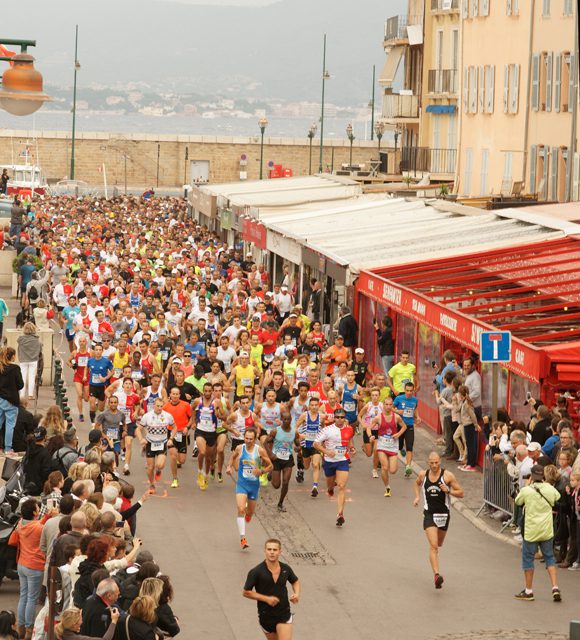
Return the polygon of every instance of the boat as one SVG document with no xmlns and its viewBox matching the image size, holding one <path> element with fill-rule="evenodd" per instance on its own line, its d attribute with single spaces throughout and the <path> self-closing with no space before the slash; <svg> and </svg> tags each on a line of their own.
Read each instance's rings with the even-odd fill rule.
<svg viewBox="0 0 580 640">
<path fill-rule="evenodd" d="M 8 185 L 8 195 L 19 195 L 23 197 L 30 196 L 34 193 L 36 195 L 44 195 L 48 190 L 46 179 L 40 167 L 32 164 L 16 165 L 18 164 L 8 164 L 6 165 L 0 165 L 0 174 L 6 168 L 10 178 Z"/>
</svg>

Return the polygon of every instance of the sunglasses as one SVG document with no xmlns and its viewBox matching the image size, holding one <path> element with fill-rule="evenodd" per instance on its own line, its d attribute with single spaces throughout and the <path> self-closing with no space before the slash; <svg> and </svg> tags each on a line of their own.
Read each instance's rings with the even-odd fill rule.
<svg viewBox="0 0 580 640">
<path fill-rule="evenodd" d="M 192 356 L 188 354 L 184 354 L 184 357 L 187 358 L 191 358 Z"/>
</svg>

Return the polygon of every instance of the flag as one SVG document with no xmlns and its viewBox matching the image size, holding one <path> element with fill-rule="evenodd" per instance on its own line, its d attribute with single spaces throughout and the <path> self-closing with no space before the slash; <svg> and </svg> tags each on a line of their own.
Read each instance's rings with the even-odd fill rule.
<svg viewBox="0 0 580 640">
<path fill-rule="evenodd" d="M 0 54 L 1 56 L 12 57 L 16 55 L 16 52 L 10 50 L 5 47 L 4 45 L 0 44 Z M 14 63 L 12 62 L 11 62 L 9 63 L 12 67 Z"/>
</svg>

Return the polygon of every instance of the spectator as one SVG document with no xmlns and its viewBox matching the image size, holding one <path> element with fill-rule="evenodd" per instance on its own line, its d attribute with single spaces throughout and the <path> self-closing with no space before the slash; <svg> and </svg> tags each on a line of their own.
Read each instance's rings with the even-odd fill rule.
<svg viewBox="0 0 580 640">
<path fill-rule="evenodd" d="M 40 595 L 46 558 L 40 547 L 40 539 L 44 525 L 57 511 L 49 511 L 42 519 L 38 520 L 40 512 L 39 503 L 34 499 L 28 499 L 21 506 L 21 519 L 8 540 L 9 545 L 17 547 L 18 570 L 20 589 L 20 596 L 18 606 L 18 615 L 19 635 L 27 640 L 31 639 L 35 615 L 36 605 Z"/>
<path fill-rule="evenodd" d="M 75 606 L 81 607 L 93 592 L 93 586 L 91 578 L 93 572 L 99 569 L 105 569 L 104 563 L 109 560 L 110 548 L 114 541 L 108 536 L 103 536 L 99 538 L 91 541 L 87 549 L 87 558 L 79 566 L 79 577 L 74 587 L 73 598 Z"/>
<path fill-rule="evenodd" d="M 163 583 L 163 587 L 156 612 L 157 616 L 157 624 L 159 628 L 171 637 L 178 635 L 180 631 L 179 621 L 175 616 L 169 602 L 173 601 L 173 589 L 169 577 L 165 575 L 160 575 L 159 578 Z"/>
<path fill-rule="evenodd" d="M 469 357 L 464 359 L 463 364 L 464 385 L 468 388 L 470 399 L 478 422 L 482 421 L 482 390 L 481 377 L 475 366 L 473 359 Z"/>
<path fill-rule="evenodd" d="M 13 439 L 20 401 L 19 392 L 24 386 L 20 367 L 14 363 L 16 352 L 12 347 L 2 347 L 0 350 L 0 422 L 4 421 L 5 427 L 5 435 L 4 439 L 6 456 L 13 457 L 16 455 L 13 448 Z"/>
<path fill-rule="evenodd" d="M 36 427 L 36 425 L 33 414 L 27 409 L 27 400 L 22 398 L 21 397 L 13 435 L 13 448 L 15 452 L 22 453 L 26 451 L 28 439 L 33 433 Z"/>
<path fill-rule="evenodd" d="M 0 640 L 11 640 L 15 639 L 19 637 L 17 632 L 16 619 L 16 615 L 11 611 L 7 611 L 5 610 L 0 612 Z"/>
<path fill-rule="evenodd" d="M 338 325 L 338 334 L 344 337 L 344 346 L 348 348 L 352 351 L 356 345 L 358 333 L 358 326 L 351 312 L 350 308 L 346 305 L 342 305 L 340 311 L 340 319 Z"/>
<path fill-rule="evenodd" d="M 525 526 L 523 534 L 522 555 L 522 565 L 525 581 L 525 588 L 514 597 L 521 600 L 534 600 L 533 587 L 534 565 L 534 558 L 536 553 L 540 548 L 551 583 L 553 600 L 557 602 L 561 601 L 561 594 L 558 585 L 553 546 L 554 542 L 554 533 L 552 511 L 560 496 L 559 492 L 552 486 L 544 481 L 544 468 L 539 465 L 534 465 L 531 469 L 530 484 L 521 488 L 515 499 L 516 504 L 525 508 Z"/>
<path fill-rule="evenodd" d="M 467 461 L 465 465 L 458 467 L 463 471 L 475 471 L 477 463 L 478 439 L 478 434 L 481 430 L 476 417 L 475 408 L 471 399 L 469 388 L 465 385 L 461 385 L 458 391 L 461 404 L 460 407 L 460 421 L 464 432 L 467 450 Z"/>
<path fill-rule="evenodd" d="M 68 473 L 72 465 L 78 461 L 79 455 L 77 448 L 78 444 L 78 440 L 75 427 L 65 430 L 63 446 L 54 452 L 51 462 L 52 468 L 59 470 L 63 475 L 68 476 Z"/>
<path fill-rule="evenodd" d="M 18 358 L 24 383 L 21 395 L 30 399 L 34 399 L 36 394 L 36 387 L 38 363 L 39 357 L 41 350 L 41 343 L 35 325 L 31 322 L 26 322 L 23 328 L 23 335 L 19 336 L 17 340 L 18 348 Z"/>
<path fill-rule="evenodd" d="M 381 321 L 381 326 L 379 327 L 378 323 L 374 320 L 374 325 L 377 335 L 377 344 L 382 365 L 386 376 L 394 364 L 394 342 L 392 333 L 393 323 L 390 316 L 384 316 Z"/>
<path fill-rule="evenodd" d="M 51 456 L 49 452 L 46 448 L 46 429 L 43 427 L 38 427 L 34 432 L 22 462 L 22 464 L 25 480 L 25 487 L 30 495 L 40 495 L 45 482 L 46 482 L 51 471 Z"/>
<path fill-rule="evenodd" d="M 119 628 L 118 640 L 156 640 L 156 636 L 154 628 L 156 618 L 155 609 L 156 609 L 154 600 L 149 596 L 138 596 L 132 603 L 128 613 L 124 617 L 121 621 Z"/>
<path fill-rule="evenodd" d="M 4 321 L 9 314 L 9 310 L 7 305 L 4 299 L 0 296 L 0 345 L 2 340 L 3 336 Z"/>
<path fill-rule="evenodd" d="M 25 214 L 25 210 L 21 205 L 19 198 L 15 196 L 11 209 L 10 222 L 10 237 L 15 244 L 19 240 L 23 222 L 23 218 Z"/>
<path fill-rule="evenodd" d="M 146 561 L 141 564 L 136 574 L 131 574 L 120 584 L 121 593 L 120 602 L 122 610 L 128 610 L 134 600 L 139 594 L 142 582 L 147 578 L 156 577 L 159 573 L 159 568 L 157 564 L 152 561 Z"/>
<path fill-rule="evenodd" d="M 119 609 L 113 608 L 110 613 L 111 621 L 104 633 L 97 636 L 91 635 L 81 635 L 80 632 L 83 622 L 82 610 L 75 608 L 70 608 L 62 612 L 60 621 L 55 630 L 55 633 L 58 640 L 94 640 L 97 638 L 102 638 L 102 640 L 112 640 L 116 630 L 116 626 L 120 616 Z"/>
<path fill-rule="evenodd" d="M 67 423 L 64 419 L 61 409 L 58 405 L 53 405 L 48 408 L 44 417 L 40 422 L 41 426 L 45 427 L 47 431 L 47 438 L 50 439 L 57 435 L 63 435 L 68 427 Z"/>
<path fill-rule="evenodd" d="M 91 637 L 102 638 L 106 632 L 112 620 L 112 608 L 117 602 L 119 598 L 119 588 L 116 582 L 113 578 L 106 578 L 98 583 L 94 594 L 92 594 L 92 585 L 88 598 L 83 602 L 82 613 L 82 621 L 80 629 L 81 634 Z M 121 629 L 117 628 L 115 636 L 117 638 Z M 135 638 L 130 638 L 127 640 L 138 640 Z M 98 541 L 94 540 L 91 544 Z"/>
<path fill-rule="evenodd" d="M 532 430 L 532 442 L 538 442 L 542 447 L 552 434 L 551 427 L 551 413 L 549 409 L 546 405 L 540 405 L 536 411 L 536 415 L 537 419 Z"/>
<path fill-rule="evenodd" d="M 69 516 L 73 513 L 74 507 L 74 501 L 71 495 L 61 497 L 59 508 L 59 513 L 48 520 L 43 528 L 40 540 L 40 549 L 46 555 L 45 572 L 43 582 L 45 587 L 47 584 L 48 568 L 50 565 L 50 553 L 59 534 L 59 521 L 65 516 Z"/>
<path fill-rule="evenodd" d="M 49 319 L 50 319 L 54 316 L 54 312 L 48 308 L 45 300 L 39 299 L 37 304 L 33 310 L 33 316 L 35 325 L 39 329 L 50 329 Z"/>
<path fill-rule="evenodd" d="M 50 560 L 50 564 L 57 567 L 62 565 L 66 562 L 65 555 L 65 551 L 66 547 L 72 544 L 80 548 L 81 540 L 86 533 L 86 517 L 83 511 L 77 511 L 71 514 L 70 521 L 71 527 L 69 531 L 63 535 L 59 536 L 54 545 Z"/>
</svg>

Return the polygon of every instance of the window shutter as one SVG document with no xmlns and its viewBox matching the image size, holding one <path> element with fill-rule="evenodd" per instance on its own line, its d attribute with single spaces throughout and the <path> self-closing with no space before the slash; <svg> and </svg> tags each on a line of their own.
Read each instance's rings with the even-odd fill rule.
<svg viewBox="0 0 580 640">
<path fill-rule="evenodd" d="M 556 112 L 560 112 L 561 106 L 561 76 L 562 66 L 561 53 L 555 53 L 554 68 L 554 109 Z"/>
<path fill-rule="evenodd" d="M 530 182 L 529 186 L 528 191 L 532 195 L 536 193 L 536 182 L 537 160 L 537 145 L 531 145 L 530 152 Z"/>
<path fill-rule="evenodd" d="M 475 66 L 471 66 L 470 69 L 469 89 L 470 93 L 469 98 L 469 113 L 477 113 L 477 74 L 478 68 Z"/>
<path fill-rule="evenodd" d="M 512 14 L 512 0 L 506 0 L 506 14 L 507 16 L 511 16 Z"/>
<path fill-rule="evenodd" d="M 464 192 L 467 196 L 471 195 L 471 186 L 472 170 L 473 152 L 472 148 L 467 148 L 466 151 L 465 165 L 464 184 Z"/>
<path fill-rule="evenodd" d="M 570 55 L 569 80 L 569 84 L 568 111 L 573 112 L 576 106 L 575 99 L 575 77 L 577 73 L 576 70 L 576 56 L 573 54 Z"/>
<path fill-rule="evenodd" d="M 544 145 L 543 150 L 543 177 L 542 175 L 543 183 L 543 190 L 541 195 L 544 200 L 548 200 L 548 190 L 549 168 L 549 158 L 548 147 Z"/>
<path fill-rule="evenodd" d="M 553 63 L 553 52 L 548 52 L 546 58 L 546 110 L 547 112 L 551 111 L 552 107 L 552 85 Z"/>
<path fill-rule="evenodd" d="M 469 113 L 469 67 L 464 65 L 463 84 L 463 95 L 464 113 Z"/>
<path fill-rule="evenodd" d="M 479 77 L 478 100 L 478 108 L 480 113 L 485 113 L 485 101 L 486 79 L 486 67 L 480 65 L 479 70 Z"/>
<path fill-rule="evenodd" d="M 472 7 L 473 17 L 477 17 L 479 14 L 479 4 L 478 0 L 472 0 Z"/>
<path fill-rule="evenodd" d="M 519 102 L 519 78 L 520 68 L 519 64 L 515 64 L 512 68 L 513 78 L 513 90 L 511 93 L 510 112 L 514 114 L 518 112 Z"/>
<path fill-rule="evenodd" d="M 489 14 L 489 0 L 481 0 L 481 4 L 480 13 L 481 16 L 488 16 Z"/>
<path fill-rule="evenodd" d="M 580 153 L 574 153 L 573 160 L 573 182 L 572 201 L 578 201 L 580 196 Z M 570 159 L 568 162 L 570 163 Z"/>
<path fill-rule="evenodd" d="M 540 58 L 539 54 L 533 54 L 532 69 L 532 110 L 537 112 L 539 109 L 539 82 L 540 62 Z"/>
<path fill-rule="evenodd" d="M 504 77 L 503 100 L 503 112 L 508 113 L 509 90 L 510 82 L 510 75 L 509 73 L 510 69 L 510 65 L 505 64 L 504 67 Z"/>
<path fill-rule="evenodd" d="M 485 109 L 486 113 L 493 113 L 494 109 L 494 86 L 495 66 L 491 65 L 487 67 L 488 71 L 486 82 L 486 107 Z"/>
<path fill-rule="evenodd" d="M 559 149 L 558 147 L 552 147 L 551 160 L 551 198 L 554 202 L 558 200 L 558 171 Z"/>
<path fill-rule="evenodd" d="M 463 19 L 467 19 L 468 17 L 468 0 L 462 0 L 462 17 Z"/>
</svg>

